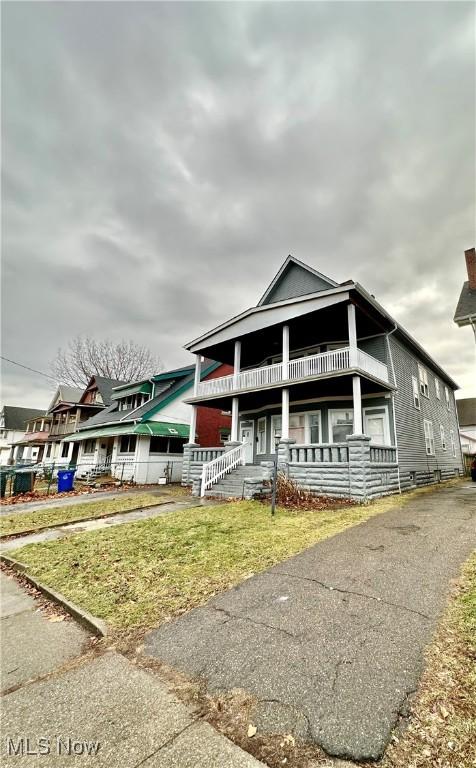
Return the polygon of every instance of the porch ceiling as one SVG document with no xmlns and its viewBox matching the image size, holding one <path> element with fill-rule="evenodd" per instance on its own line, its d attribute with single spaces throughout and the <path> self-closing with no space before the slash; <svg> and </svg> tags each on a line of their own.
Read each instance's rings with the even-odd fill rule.
<svg viewBox="0 0 476 768">
<path fill-rule="evenodd" d="M 346 304 L 341 302 L 327 307 L 312 310 L 300 316 L 287 319 L 286 322 L 289 327 L 290 343 L 290 350 L 301 349 L 319 344 L 348 342 L 348 320 Z M 267 358 L 282 353 L 282 320 L 280 322 L 247 334 L 226 340 L 202 350 L 202 354 L 211 359 L 234 365 L 234 338 L 241 338 L 241 369 L 258 366 Z M 357 307 L 356 314 L 357 336 L 361 338 L 378 334 L 383 332 L 383 328 L 376 318 Z"/>
<path fill-rule="evenodd" d="M 291 402 L 304 400 L 352 397 L 352 374 L 347 373 L 337 375 L 323 379 L 313 380 L 297 383 L 288 382 Z M 277 387 L 241 393 L 237 395 L 239 402 L 239 411 L 255 410 L 272 405 L 281 406 L 283 385 Z M 373 395 L 386 394 L 392 391 L 392 386 L 377 382 L 360 374 L 362 395 Z M 221 409 L 227 411 L 231 411 L 232 403 L 232 396 L 212 398 L 195 401 L 197 405 Z"/>
</svg>

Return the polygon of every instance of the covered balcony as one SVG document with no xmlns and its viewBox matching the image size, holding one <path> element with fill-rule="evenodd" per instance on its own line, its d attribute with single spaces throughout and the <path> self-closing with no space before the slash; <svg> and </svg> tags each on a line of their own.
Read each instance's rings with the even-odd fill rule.
<svg viewBox="0 0 476 768">
<path fill-rule="evenodd" d="M 255 390 L 267 389 L 289 384 L 330 377 L 352 372 L 365 374 L 378 382 L 388 385 L 389 381 L 387 365 L 378 360 L 359 348 L 347 346 L 331 351 L 293 359 L 287 361 L 245 370 L 235 374 L 198 383 L 193 397 L 202 398 L 222 397 L 224 395 L 233 395 Z"/>
</svg>

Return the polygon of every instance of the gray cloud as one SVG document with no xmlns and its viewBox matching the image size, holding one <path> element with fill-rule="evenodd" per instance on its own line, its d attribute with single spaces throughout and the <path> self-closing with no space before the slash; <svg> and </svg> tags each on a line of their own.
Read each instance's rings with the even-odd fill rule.
<svg viewBox="0 0 476 768">
<path fill-rule="evenodd" d="M 209 327 L 255 303 L 289 251 L 337 280 L 356 279 L 372 292 L 463 386 L 462 394 L 476 394 L 470 331 L 455 328 L 452 316 L 464 275 L 463 250 L 475 243 L 474 5 L 467 3 L 6 3 L 3 7 L 3 125 L 4 149 L 3 226 L 4 354 L 44 370 L 60 345 L 78 333 L 131 338 L 149 345 L 170 366 L 188 359 L 181 345 Z M 4 400 L 39 406 L 48 399 L 49 382 L 6 366 L 4 373 Z"/>
</svg>

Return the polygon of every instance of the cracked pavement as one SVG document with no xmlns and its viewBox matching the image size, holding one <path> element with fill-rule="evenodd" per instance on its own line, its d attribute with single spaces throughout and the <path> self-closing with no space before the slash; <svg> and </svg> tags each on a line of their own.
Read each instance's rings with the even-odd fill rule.
<svg viewBox="0 0 476 768">
<path fill-rule="evenodd" d="M 227 740 L 178 699 L 154 673 L 137 667 L 122 655 L 112 650 L 93 653 L 88 647 L 89 635 L 71 620 L 51 621 L 33 597 L 24 591 L 14 579 L 0 572 L 1 600 L 2 657 L 1 764 L 6 768 L 33 768 L 39 765 L 49 768 L 64 768 L 71 764 L 99 768 L 191 768 L 199 765 L 203 768 L 259 768 L 262 764 Z M 58 736 L 63 746 L 70 737 L 80 747 L 85 742 L 99 742 L 98 753 L 76 752 L 70 754 L 57 742 Z M 9 755 L 8 740 L 21 738 L 30 739 L 23 753 Z M 47 743 L 49 751 L 36 753 Z"/>
<path fill-rule="evenodd" d="M 419 683 L 425 647 L 429 642 L 447 598 L 450 582 L 476 545 L 476 485 L 467 483 L 415 496 L 403 506 L 373 518 L 316 545 L 210 600 L 207 604 L 147 634 L 144 652 L 191 676 L 203 678 L 210 693 L 241 688 L 256 697 L 254 720 L 260 731 L 287 733 L 315 742 L 333 756 L 356 760 L 379 759 L 399 718 L 405 714 L 409 700 Z"/>
</svg>

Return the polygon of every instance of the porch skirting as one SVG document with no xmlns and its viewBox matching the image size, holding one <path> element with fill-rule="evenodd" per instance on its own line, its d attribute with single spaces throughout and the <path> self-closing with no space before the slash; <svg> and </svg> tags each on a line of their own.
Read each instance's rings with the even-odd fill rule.
<svg viewBox="0 0 476 768">
<path fill-rule="evenodd" d="M 457 471 L 449 467 L 433 470 L 421 468 L 413 472 L 401 470 L 396 460 L 396 449 L 389 446 L 374 446 L 366 435 L 350 435 L 344 443 L 329 445 L 297 445 L 290 439 L 282 441 L 278 447 L 278 470 L 283 472 L 301 488 L 316 495 L 325 495 L 337 498 L 350 498 L 360 502 L 420 486 L 436 483 L 456 477 Z M 199 493 L 203 465 L 223 454 L 228 447 L 201 448 L 197 445 L 184 445 L 182 484 L 194 488 L 194 492 Z M 250 498 L 263 492 L 271 477 L 272 462 L 266 461 L 259 464 L 263 470 L 261 483 L 255 476 L 246 480 L 244 496 Z M 209 495 L 213 495 L 212 487 Z"/>
</svg>

